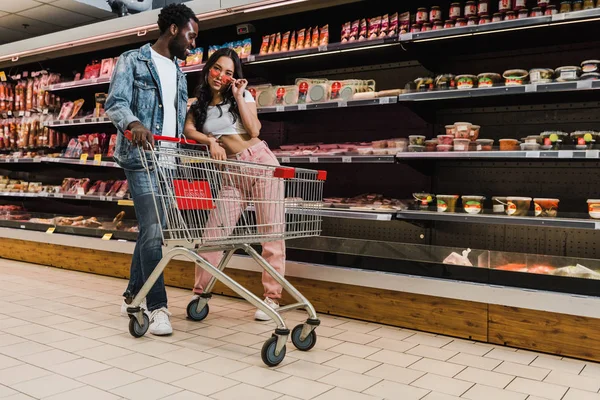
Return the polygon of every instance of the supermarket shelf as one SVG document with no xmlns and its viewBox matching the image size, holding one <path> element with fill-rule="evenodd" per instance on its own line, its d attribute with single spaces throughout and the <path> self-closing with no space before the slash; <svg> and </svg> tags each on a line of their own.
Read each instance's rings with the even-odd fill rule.
<svg viewBox="0 0 600 400">
<path fill-rule="evenodd" d="M 395 97 L 386 97 L 364 100 L 336 101 L 317 103 L 292 105 L 284 106 L 284 105 L 273 107 L 263 107 L 258 109 L 258 113 L 262 114 L 284 112 L 300 111 L 324 109 L 329 109 L 351 107 L 376 106 L 376 105 L 393 104 L 398 102 L 398 98 L 394 96 Z"/>
<path fill-rule="evenodd" d="M 44 126 L 51 127 L 74 126 L 81 125 L 104 124 L 112 124 L 111 120 L 107 117 L 100 117 L 98 118 L 83 118 L 68 120 L 56 120 L 50 121 Z"/>
<path fill-rule="evenodd" d="M 46 88 L 47 91 L 52 91 L 52 92 L 65 90 L 79 88 L 109 84 L 111 79 L 110 77 L 102 77 L 104 78 L 85 79 L 76 81 L 64 82 L 59 83 L 51 85 Z"/>
<path fill-rule="evenodd" d="M 93 238 L 103 238 L 106 234 L 110 234 L 110 239 L 134 241 L 137 239 L 137 233 L 110 229 L 104 229 L 84 227 L 60 225 L 46 224 L 24 221 L 0 220 L 0 228 L 6 228 L 19 229 L 28 231 L 47 232 L 49 228 L 55 228 L 51 235 L 59 234 L 76 235 L 74 236 Z M 45 235 L 44 239 L 48 240 L 49 235 Z"/>
<path fill-rule="evenodd" d="M 47 192 L 39 193 L 17 192 L 0 192 L 0 197 L 32 198 L 51 198 L 73 200 L 93 201 L 110 202 L 117 203 L 126 199 L 109 196 L 83 195 L 78 195 L 58 193 L 45 193 Z"/>
<path fill-rule="evenodd" d="M 378 48 L 399 45 L 398 37 L 390 37 L 358 42 L 338 43 L 331 43 L 327 45 L 312 48 L 264 55 L 251 55 L 242 62 L 248 65 L 285 61 L 303 58 L 336 54 L 341 53 L 365 50 L 370 50 Z"/>
<path fill-rule="evenodd" d="M 600 89 L 600 81 L 588 81 L 560 82 L 541 84 L 530 84 L 519 86 L 500 86 L 488 88 L 479 88 L 464 90 L 437 90 L 426 92 L 419 92 L 407 93 L 399 95 L 399 101 L 424 101 L 447 100 L 467 98 L 496 96 L 511 95 L 516 95 L 528 93 L 544 93 L 585 90 L 595 90 Z"/>
<path fill-rule="evenodd" d="M 430 159 L 523 159 L 575 159 L 580 160 L 591 159 L 596 160 L 600 158 L 600 150 L 555 150 L 553 151 L 481 151 L 459 152 L 408 152 L 398 153 L 395 157 L 399 160 Z"/>
<path fill-rule="evenodd" d="M 310 209 L 306 208 L 298 208 L 291 206 L 286 206 L 286 214 L 308 215 L 312 215 L 324 217 L 348 219 L 368 220 L 375 221 L 392 221 L 394 214 L 392 211 L 383 212 L 336 209 L 328 207 Z M 248 206 L 247 211 L 254 211 L 254 206 Z"/>
<path fill-rule="evenodd" d="M 593 9 L 553 15 L 551 16 L 532 17 L 508 21 L 496 22 L 480 25 L 453 28 L 433 31 L 414 33 L 409 33 L 400 35 L 400 42 L 421 42 L 439 40 L 444 40 L 479 35 L 522 30 L 527 29 L 540 28 L 569 23 L 583 22 L 600 17 L 600 9 Z"/>
<path fill-rule="evenodd" d="M 469 223 L 509 225 L 521 225 L 547 227 L 562 228 L 583 229 L 600 230 L 600 221 L 589 219 L 561 218 L 547 218 L 523 216 L 522 217 L 502 215 L 480 214 L 473 215 L 462 213 L 440 213 L 428 211 L 415 211 L 405 210 L 397 213 L 396 218 L 403 220 L 420 220 Z"/>
<path fill-rule="evenodd" d="M 64 158 L 46 157 L 24 158 L 15 158 L 10 157 L 6 158 L 0 159 L 0 164 L 14 164 L 18 163 L 21 164 L 44 163 L 55 163 L 75 165 L 80 165 L 93 166 L 115 168 L 121 168 L 116 162 L 112 161 L 103 161 L 97 162 L 94 160 L 88 160 L 84 161 L 79 159 Z"/>
<path fill-rule="evenodd" d="M 182 72 L 187 73 L 185 74 L 190 73 L 199 72 L 203 70 L 204 64 L 198 64 L 200 65 L 195 65 L 183 67 L 181 67 Z"/>
<path fill-rule="evenodd" d="M 276 156 L 281 164 L 295 164 L 318 163 L 394 163 L 396 158 L 392 155 L 386 156 L 371 156 L 350 155 L 346 156 L 291 156 L 287 157 L 283 156 Z"/>
</svg>

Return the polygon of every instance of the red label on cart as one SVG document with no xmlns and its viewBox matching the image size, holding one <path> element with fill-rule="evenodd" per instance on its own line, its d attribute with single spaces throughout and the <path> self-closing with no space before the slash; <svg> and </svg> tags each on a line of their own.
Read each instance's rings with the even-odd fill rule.
<svg viewBox="0 0 600 400">
<path fill-rule="evenodd" d="M 210 188 L 209 181 L 203 181 L 173 180 L 173 183 L 176 197 L 177 205 L 180 210 L 210 210 L 215 208 Z"/>
</svg>

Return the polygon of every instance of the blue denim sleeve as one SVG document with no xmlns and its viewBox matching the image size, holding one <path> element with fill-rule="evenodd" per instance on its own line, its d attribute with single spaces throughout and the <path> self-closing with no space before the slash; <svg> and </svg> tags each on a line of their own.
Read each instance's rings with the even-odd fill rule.
<svg viewBox="0 0 600 400">
<path fill-rule="evenodd" d="M 111 80 L 108 96 L 105 103 L 105 110 L 107 115 L 118 129 L 123 133 L 131 123 L 141 121 L 133 113 L 131 109 L 131 104 L 133 93 L 133 84 L 134 80 L 133 71 L 133 54 L 123 54 L 119 59 L 113 73 Z"/>
</svg>

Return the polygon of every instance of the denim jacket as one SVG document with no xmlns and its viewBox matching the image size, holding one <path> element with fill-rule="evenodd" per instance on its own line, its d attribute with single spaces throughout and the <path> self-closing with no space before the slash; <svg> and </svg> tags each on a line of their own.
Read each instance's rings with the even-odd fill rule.
<svg viewBox="0 0 600 400">
<path fill-rule="evenodd" d="M 123 53 L 119 58 L 112 76 L 108 95 L 105 105 L 106 113 L 118 130 L 114 158 L 121 167 L 128 170 L 139 170 L 143 169 L 138 149 L 129 140 L 124 137 L 123 133 L 132 122 L 138 121 L 155 134 L 162 134 L 164 115 L 162 105 L 162 95 L 158 72 L 151 58 L 151 47 L 149 43 L 140 48 Z M 177 113 L 177 136 L 182 137 L 186 114 L 188 95 L 186 75 L 177 66 L 177 84 L 178 88 Z"/>
</svg>

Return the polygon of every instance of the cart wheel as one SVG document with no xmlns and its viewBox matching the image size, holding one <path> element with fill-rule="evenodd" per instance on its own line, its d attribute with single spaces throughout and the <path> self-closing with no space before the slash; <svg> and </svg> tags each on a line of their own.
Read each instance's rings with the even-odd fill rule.
<svg viewBox="0 0 600 400">
<path fill-rule="evenodd" d="M 261 350 L 261 357 L 263 361 L 267 366 L 272 367 L 279 365 L 283 360 L 286 354 L 286 347 L 284 346 L 278 356 L 275 355 L 275 350 L 277 345 L 278 337 L 274 335 L 265 342 Z"/>
<path fill-rule="evenodd" d="M 187 309 L 187 314 L 188 318 L 194 321 L 200 321 L 204 320 L 207 316 L 209 312 L 209 305 L 207 304 L 199 311 L 197 311 L 197 306 L 200 300 L 201 299 L 195 299 L 188 304 Z"/>
<path fill-rule="evenodd" d="M 317 336 L 315 330 L 312 330 L 308 336 L 303 340 L 300 339 L 303 327 L 303 324 L 298 324 L 292 331 L 291 338 L 292 342 L 297 349 L 301 351 L 308 351 L 312 349 L 316 344 L 317 340 Z"/>
<path fill-rule="evenodd" d="M 143 317 L 144 324 L 141 327 L 136 317 L 130 315 L 129 327 L 129 331 L 132 336 L 138 338 L 144 336 L 148 329 L 150 324 L 148 315 L 144 312 Z"/>
</svg>

